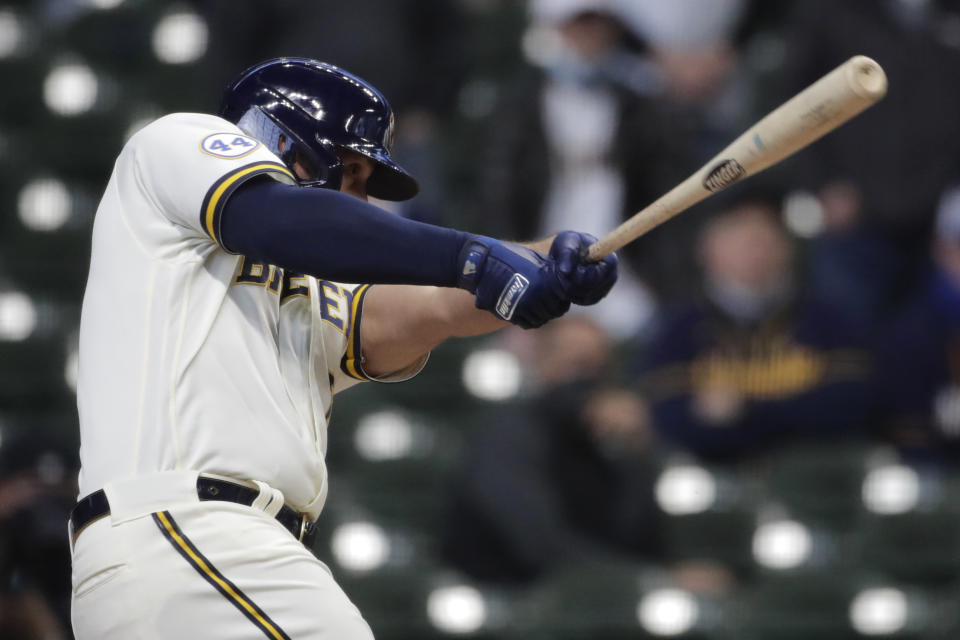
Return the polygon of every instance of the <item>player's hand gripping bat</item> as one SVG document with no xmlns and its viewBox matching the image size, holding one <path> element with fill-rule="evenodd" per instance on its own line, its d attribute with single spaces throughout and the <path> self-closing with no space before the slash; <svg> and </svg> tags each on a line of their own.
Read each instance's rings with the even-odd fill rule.
<svg viewBox="0 0 960 640">
<path fill-rule="evenodd" d="M 670 191 L 623 223 L 589 248 L 589 259 L 595 261 L 620 248 L 670 218 L 705 198 L 746 177 L 757 173 L 791 155 L 842 124 L 882 98 L 886 94 L 887 80 L 884 71 L 874 60 L 864 56 L 854 56 L 761 119 L 700 169 Z"/>
</svg>

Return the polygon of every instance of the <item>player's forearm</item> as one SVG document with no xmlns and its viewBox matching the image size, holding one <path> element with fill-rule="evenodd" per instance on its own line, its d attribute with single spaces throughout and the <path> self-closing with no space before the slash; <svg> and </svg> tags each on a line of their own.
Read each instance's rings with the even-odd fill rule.
<svg viewBox="0 0 960 640">
<path fill-rule="evenodd" d="M 474 296 L 464 290 L 425 286 L 381 285 L 372 287 L 365 298 L 361 334 L 365 372 L 375 377 L 399 371 L 414 363 L 439 344 L 449 338 L 474 336 L 494 332 L 510 324 L 487 311 L 477 308 Z M 523 245 L 543 253 L 548 253 L 553 237 Z"/>
<path fill-rule="evenodd" d="M 411 284 L 453 287 L 457 282 L 457 263 L 459 252 L 471 234 L 404 219 L 390 214 L 361 200 L 332 190 L 300 188 L 268 180 L 242 185 L 227 201 L 221 220 L 220 237 L 225 247 L 250 258 L 328 280 L 376 284 Z"/>
<path fill-rule="evenodd" d="M 363 320 L 361 324 L 361 341 L 364 359 L 364 369 L 369 375 L 378 376 L 398 371 L 415 362 L 440 343 L 449 338 L 473 336 L 495 331 L 509 324 L 490 313 L 475 307 L 474 297 L 466 291 L 448 288 L 395 285 L 372 286 L 364 301 Z"/>
</svg>

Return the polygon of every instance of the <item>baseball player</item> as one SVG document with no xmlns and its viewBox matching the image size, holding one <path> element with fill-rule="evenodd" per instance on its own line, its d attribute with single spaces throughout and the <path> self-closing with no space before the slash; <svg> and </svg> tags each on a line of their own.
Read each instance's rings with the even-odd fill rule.
<svg viewBox="0 0 960 640">
<path fill-rule="evenodd" d="M 306 544 L 326 498 L 326 431 L 334 394 L 362 380 L 400 381 L 420 371 L 431 348 L 448 337 L 482 334 L 512 323 L 533 328 L 565 313 L 571 304 L 592 304 L 604 296 L 616 280 L 616 257 L 588 264 L 583 257 L 592 237 L 570 231 L 527 247 L 398 218 L 366 202 L 367 196 L 399 201 L 416 195 L 417 183 L 390 156 L 394 114 L 381 94 L 365 81 L 336 67 L 308 59 L 282 58 L 251 67 L 227 88 L 220 116 L 181 113 L 163 117 L 135 134 L 120 153 L 95 218 L 89 279 L 82 308 L 78 397 L 81 431 L 80 498 L 70 517 L 74 631 L 78 639 L 147 638 L 371 638 L 369 627 Z"/>
</svg>

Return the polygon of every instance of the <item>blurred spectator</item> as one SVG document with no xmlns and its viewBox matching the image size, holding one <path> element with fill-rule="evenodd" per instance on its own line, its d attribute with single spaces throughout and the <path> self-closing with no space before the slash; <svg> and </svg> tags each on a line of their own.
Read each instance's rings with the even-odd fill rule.
<svg viewBox="0 0 960 640">
<path fill-rule="evenodd" d="M 779 200 L 768 195 L 738 195 L 703 228 L 700 249 L 703 273 L 702 299 L 663 316 L 640 381 L 651 407 L 654 425 L 663 440 L 713 461 L 731 460 L 757 453 L 787 439 L 834 437 L 863 428 L 870 392 L 867 353 L 859 338 L 834 311 L 803 295 L 792 276 L 792 247 L 780 221 Z"/>
<path fill-rule="evenodd" d="M 22 434 L 7 438 L 0 450 L 0 569 L 2 576 L 0 587 L 0 639 L 13 638 L 20 640 L 36 639 L 51 640 L 70 637 L 70 583 L 68 567 L 70 562 L 66 525 L 67 516 L 75 500 L 76 465 L 66 443 L 52 442 L 37 434 Z"/>
<path fill-rule="evenodd" d="M 960 187 L 954 187 L 941 201 L 936 223 L 931 265 L 923 285 L 893 320 L 888 331 L 883 332 L 878 366 L 884 435 L 908 455 L 928 462 L 948 460 L 960 462 L 960 325 Z"/>
<path fill-rule="evenodd" d="M 566 562 L 620 555 L 636 557 L 655 553 L 659 547 L 658 515 L 652 489 L 656 471 L 645 407 L 636 395 L 603 382 L 612 360 L 609 338 L 598 326 L 583 318 L 563 318 L 540 331 L 536 351 L 536 370 L 543 389 L 524 405 L 499 411 L 466 443 L 466 456 L 454 487 L 450 512 L 443 536 L 446 559 L 477 580 L 523 584 Z"/>
<path fill-rule="evenodd" d="M 647 125 L 656 127 L 669 152 L 657 148 L 657 161 L 667 164 L 659 173 L 663 181 L 653 196 L 631 204 L 631 209 L 638 210 L 685 178 L 715 155 L 756 119 L 757 74 L 744 52 L 770 20 L 769 7 L 762 12 L 759 6 L 772 4 L 746 0 L 676 0 L 666 3 L 656 0 L 623 0 L 620 4 L 624 20 L 648 47 L 645 56 L 652 71 L 649 97 L 656 106 L 657 119 Z M 698 230 L 703 221 L 704 208 L 695 208 L 650 232 L 629 249 L 637 253 L 642 273 L 664 304 L 688 301 L 697 285 L 695 247 Z"/>
<path fill-rule="evenodd" d="M 478 184 L 477 230 L 494 236 L 526 239 L 548 235 L 568 226 L 601 236 L 621 222 L 624 217 L 659 195 L 668 179 L 660 177 L 670 162 L 669 148 L 660 140 L 656 114 L 645 94 L 651 90 L 648 66 L 639 55 L 642 46 L 620 20 L 620 3 L 613 0 L 535 0 L 530 4 L 532 24 L 524 38 L 524 51 L 532 66 L 524 68 L 512 82 L 490 119 Z M 622 264 L 618 293 L 591 309 L 591 315 L 620 338 L 634 332 L 649 313 L 649 295 L 628 267 Z"/>
<path fill-rule="evenodd" d="M 691 164 L 687 174 L 712 157 L 738 134 L 750 117 L 749 106 L 752 89 L 749 79 L 741 66 L 741 57 L 736 36 L 750 3 L 746 0 L 676 0 L 667 4 L 654 0 L 632 0 L 623 3 L 625 16 L 635 30 L 650 46 L 650 57 L 658 73 L 657 97 L 665 105 L 671 141 L 679 140 L 689 146 Z"/>
<path fill-rule="evenodd" d="M 944 189 L 960 177 L 960 33 L 960 7 L 953 0 L 814 0 L 795 3 L 795 13 L 791 17 L 782 98 L 798 91 L 851 56 L 862 53 L 877 59 L 889 78 L 889 93 L 882 102 L 801 154 L 781 169 L 795 185 L 800 178 L 821 198 L 825 232 L 815 243 L 810 257 L 811 285 L 830 303 L 868 323 L 901 302 L 922 271 L 926 258 L 936 203 Z"/>
<path fill-rule="evenodd" d="M 543 236 L 570 225 L 601 236 L 666 192 L 721 149 L 753 119 L 753 75 L 741 62 L 740 44 L 769 17 L 748 0 L 679 0 L 667 4 L 653 0 L 530 0 L 531 25 L 523 39 L 523 49 L 529 64 L 510 85 L 490 121 L 478 191 L 477 227 L 484 233 L 520 238 Z M 701 216 L 692 211 L 646 234 L 620 251 L 626 263 L 617 294 L 591 310 L 591 316 L 620 339 L 645 326 L 657 303 L 687 299 L 697 280 L 692 251 Z"/>
</svg>

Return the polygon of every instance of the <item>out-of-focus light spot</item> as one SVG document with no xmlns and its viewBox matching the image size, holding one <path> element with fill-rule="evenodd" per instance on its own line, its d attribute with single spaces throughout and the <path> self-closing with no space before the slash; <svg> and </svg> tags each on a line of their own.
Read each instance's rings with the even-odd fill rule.
<svg viewBox="0 0 960 640">
<path fill-rule="evenodd" d="M 161 62 L 172 64 L 184 64 L 194 62 L 204 55 L 207 49 L 208 39 L 208 27 L 203 18 L 195 13 L 188 11 L 178 11 L 166 15 L 157 24 L 153 32 L 152 43 L 154 53 Z"/>
<path fill-rule="evenodd" d="M 99 83 L 95 74 L 86 64 L 72 62 L 56 65 L 44 79 L 43 92 L 45 104 L 54 113 L 64 116 L 75 116 L 89 111 L 95 104 L 98 94 Z"/>
<path fill-rule="evenodd" d="M 24 28 L 18 16 L 12 11 L 8 9 L 0 9 L 0 58 L 5 58 L 14 55 L 23 43 L 24 37 Z"/>
<path fill-rule="evenodd" d="M 688 515 L 704 512 L 714 505 L 717 491 L 716 482 L 713 476 L 707 469 L 694 465 L 678 465 L 667 468 L 660 476 L 655 487 L 655 495 L 660 508 L 666 513 L 673 515 Z"/>
<path fill-rule="evenodd" d="M 402 414 L 395 411 L 380 411 L 365 416 L 359 420 L 354 435 L 354 445 L 361 456 L 369 460 L 376 461 L 393 460 L 409 456 L 413 447 L 413 428 L 408 419 Z"/>
<path fill-rule="evenodd" d="M 902 465 L 890 465 L 871 470 L 865 477 L 862 487 L 862 498 L 865 505 L 872 512 L 885 515 L 903 514 L 915 508 L 919 500 L 920 492 L 920 483 L 918 475 L 912 468 Z"/>
<path fill-rule="evenodd" d="M 87 2 L 92 8 L 103 10 L 107 10 L 115 8 L 123 4 L 124 0 L 87 0 Z"/>
<path fill-rule="evenodd" d="M 906 594 L 898 589 L 886 587 L 865 589 L 856 596 L 850 605 L 849 614 L 850 621 L 854 629 L 861 634 L 872 636 L 892 635 L 903 629 L 907 622 L 909 610 Z"/>
<path fill-rule="evenodd" d="M 72 198 L 65 184 L 58 179 L 50 178 L 39 178 L 29 182 L 21 189 L 18 199 L 18 215 L 25 227 L 40 231 L 52 231 L 61 228 L 69 218 L 72 208 Z"/>
<path fill-rule="evenodd" d="M 766 567 L 780 570 L 794 568 L 803 564 L 810 557 L 812 549 L 812 537 L 808 529 L 799 522 L 787 520 L 781 520 L 761 524 L 755 532 L 752 545 L 753 554 L 756 561 Z"/>
<path fill-rule="evenodd" d="M 446 633 L 455 634 L 468 634 L 479 630 L 487 620 L 487 610 L 486 603 L 481 593 L 473 587 L 466 585 L 457 585 L 437 588 L 429 594 L 427 601 L 427 615 L 432 624 L 438 629 Z"/>
<path fill-rule="evenodd" d="M 465 359 L 462 374 L 462 380 L 468 392 L 477 397 L 485 400 L 498 401 L 505 400 L 517 395 L 520 389 L 522 375 L 520 363 L 512 353 L 502 350 L 484 350 L 472 353 Z"/>
<path fill-rule="evenodd" d="M 36 308 L 30 297 L 21 292 L 12 291 L 0 293 L 0 340 L 15 341 L 21 341 L 30 336 L 37 324 L 37 313 Z"/>
<path fill-rule="evenodd" d="M 78 374 L 78 353 L 75 348 L 70 350 L 65 360 L 64 367 L 64 378 L 66 383 L 71 390 L 76 392 L 77 388 Z"/>
<path fill-rule="evenodd" d="M 818 198 L 811 193 L 804 191 L 796 191 L 789 194 L 784 200 L 783 213 L 784 221 L 788 229 L 797 236 L 803 238 L 812 238 L 822 233 L 825 223 L 824 211 Z"/>
<path fill-rule="evenodd" d="M 637 618 L 643 628 L 653 635 L 662 636 L 676 636 L 687 632 L 695 625 L 699 617 L 699 606 L 694 597 L 686 591 L 678 589 L 661 589 L 645 595 L 638 604 L 636 611 Z"/>
<path fill-rule="evenodd" d="M 389 541 L 383 530 L 375 524 L 370 522 L 352 522 L 340 526 L 333 532 L 331 542 L 331 549 L 339 564 L 349 570 L 361 572 L 371 571 L 383 565 L 389 557 L 390 549 Z"/>
</svg>

